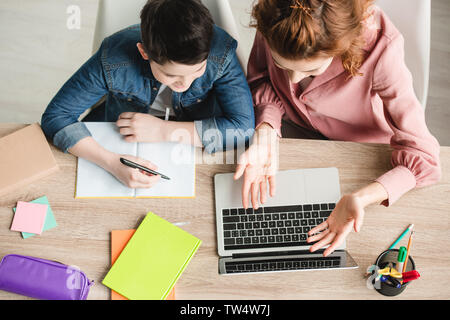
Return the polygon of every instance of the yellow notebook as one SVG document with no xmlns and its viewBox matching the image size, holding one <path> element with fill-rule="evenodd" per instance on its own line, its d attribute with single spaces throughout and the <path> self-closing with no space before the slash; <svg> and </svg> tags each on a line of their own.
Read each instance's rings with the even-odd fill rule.
<svg viewBox="0 0 450 320">
<path fill-rule="evenodd" d="M 198 249 L 202 241 L 178 227 L 150 212 L 149 212 L 107 274 L 102 283 L 111 289 L 130 300 L 161 300 L 166 298 Z"/>
<path fill-rule="evenodd" d="M 136 231 L 135 229 L 129 229 L 125 230 L 111 230 L 111 264 L 113 265 L 130 239 Z M 111 300 L 129 300 L 112 290 L 111 290 Z M 175 300 L 175 288 L 173 288 L 170 294 L 166 298 L 166 300 Z"/>
<path fill-rule="evenodd" d="M 161 179 L 158 183 L 151 188 L 145 189 L 137 189 L 129 188 L 104 169 L 82 158 L 78 158 L 77 171 L 77 177 L 75 198 L 191 198 L 195 197 L 195 148 L 190 145 L 164 142 L 160 143 L 129 143 L 124 140 L 115 123 L 107 122 L 86 122 L 85 124 L 95 140 L 107 150 L 120 154 L 136 156 L 150 161 L 158 167 L 158 172 L 168 176 L 170 180 Z"/>
</svg>

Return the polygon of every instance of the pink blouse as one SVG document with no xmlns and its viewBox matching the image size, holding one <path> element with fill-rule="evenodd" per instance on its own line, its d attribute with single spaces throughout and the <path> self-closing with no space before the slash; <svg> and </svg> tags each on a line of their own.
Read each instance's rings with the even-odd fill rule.
<svg viewBox="0 0 450 320">
<path fill-rule="evenodd" d="M 359 70 L 363 75 L 349 78 L 342 65 L 341 59 L 336 56 L 324 73 L 314 78 L 298 97 L 290 82 L 286 71 L 275 66 L 268 46 L 263 36 L 257 32 L 248 65 L 248 80 L 255 105 L 256 127 L 266 121 L 281 135 L 281 119 L 286 117 L 300 126 L 317 131 L 332 140 L 380 143 L 390 143 L 393 149 L 391 161 L 393 168 L 375 180 L 384 186 L 388 194 L 388 200 L 382 203 L 388 207 L 405 193 L 413 188 L 429 185 L 438 181 L 441 175 L 439 156 L 440 147 L 438 142 L 430 133 L 425 123 L 424 110 L 414 94 L 411 75 L 404 62 L 404 39 L 386 15 L 379 9 L 375 9 L 371 20 L 378 22 L 378 26 L 366 25 L 365 39 L 366 37 L 365 59 Z"/>
</svg>

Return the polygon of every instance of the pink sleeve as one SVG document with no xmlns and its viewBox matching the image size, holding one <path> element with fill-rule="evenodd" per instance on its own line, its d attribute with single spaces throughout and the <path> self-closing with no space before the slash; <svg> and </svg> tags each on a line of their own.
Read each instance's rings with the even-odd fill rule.
<svg viewBox="0 0 450 320">
<path fill-rule="evenodd" d="M 383 52 L 374 70 L 373 83 L 373 89 L 382 99 L 384 106 L 384 116 L 393 132 L 390 143 L 393 149 L 391 161 L 394 168 L 375 180 L 382 184 L 388 194 L 388 200 L 383 202 L 383 205 L 388 206 L 392 204 L 404 194 L 415 187 L 425 186 L 438 182 L 441 176 L 439 156 L 440 147 L 438 142 L 430 133 L 425 122 L 424 111 L 414 93 L 411 75 L 404 62 L 404 48 L 403 37 L 399 35 L 393 39 Z"/>
<path fill-rule="evenodd" d="M 281 138 L 281 119 L 285 112 L 285 110 L 272 85 L 268 69 L 268 57 L 270 57 L 270 53 L 267 53 L 264 38 L 259 32 L 257 32 L 255 38 L 252 50 L 250 56 L 249 55 L 247 78 L 251 91 L 255 107 L 256 129 L 261 123 L 265 122 L 271 125 L 277 132 Z"/>
</svg>

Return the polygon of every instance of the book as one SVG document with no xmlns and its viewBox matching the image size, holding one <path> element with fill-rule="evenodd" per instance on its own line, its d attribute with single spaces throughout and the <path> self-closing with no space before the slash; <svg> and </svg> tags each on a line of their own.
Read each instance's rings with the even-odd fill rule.
<svg viewBox="0 0 450 320">
<path fill-rule="evenodd" d="M 133 300 L 161 300 L 166 298 L 202 243 L 199 239 L 151 212 L 149 212 L 137 229 L 103 280 L 103 284 L 128 299 Z"/>
<path fill-rule="evenodd" d="M 36 181 L 56 172 L 59 168 L 43 132 L 39 124 L 35 123 L 27 126 L 0 139 L 0 196 L 4 195 Z"/>
<path fill-rule="evenodd" d="M 126 186 L 107 171 L 93 163 L 78 157 L 76 191 L 75 198 L 141 198 L 156 197 L 191 198 L 195 197 L 195 148 L 190 145 L 166 142 L 160 143 L 129 143 L 124 140 L 115 123 L 107 122 L 86 122 L 85 124 L 95 140 L 106 149 L 119 154 L 136 156 L 154 163 L 158 167 L 157 171 L 170 177 L 170 180 L 161 179 L 158 183 L 151 188 L 134 189 Z"/>
<path fill-rule="evenodd" d="M 111 230 L 111 265 L 113 265 L 134 233 L 135 233 L 136 229 L 129 229 L 125 230 Z M 129 300 L 118 293 L 111 289 L 111 300 Z M 174 287 L 165 300 L 175 300 L 175 289 Z"/>
</svg>

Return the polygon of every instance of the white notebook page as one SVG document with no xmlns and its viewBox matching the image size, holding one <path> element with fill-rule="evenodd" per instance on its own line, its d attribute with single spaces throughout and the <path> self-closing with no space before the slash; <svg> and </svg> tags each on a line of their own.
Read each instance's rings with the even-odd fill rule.
<svg viewBox="0 0 450 320">
<path fill-rule="evenodd" d="M 160 179 L 160 182 L 151 188 L 147 189 L 136 189 L 128 188 L 107 171 L 93 163 L 78 157 L 76 194 L 75 198 L 108 198 L 131 197 L 195 197 L 195 148 L 189 145 L 170 143 L 127 143 L 120 134 L 115 123 L 101 122 L 85 122 L 87 127 L 96 141 L 107 150 L 120 154 L 137 156 L 150 161 L 158 166 L 158 172 L 159 172 L 171 178 L 171 180 Z"/>
<path fill-rule="evenodd" d="M 160 179 L 159 183 L 150 189 L 136 189 L 136 197 L 195 197 L 195 148 L 190 145 L 171 143 L 138 143 L 137 152 L 137 156 L 150 161 L 158 167 L 157 171 L 169 177 L 171 180 Z"/>
</svg>

